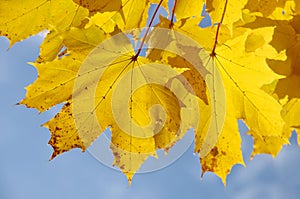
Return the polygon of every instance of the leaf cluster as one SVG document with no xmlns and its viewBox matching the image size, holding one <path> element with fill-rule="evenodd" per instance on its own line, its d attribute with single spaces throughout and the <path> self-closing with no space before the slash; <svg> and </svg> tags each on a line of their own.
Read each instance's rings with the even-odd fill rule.
<svg viewBox="0 0 300 199">
<path fill-rule="evenodd" d="M 194 150 L 199 156 L 203 173 L 210 171 L 219 176 L 224 182 L 234 164 L 244 164 L 241 148 L 241 141 L 237 121 L 242 119 L 249 128 L 249 134 L 254 138 L 254 148 L 252 156 L 263 153 L 276 156 L 284 144 L 288 144 L 293 130 L 300 131 L 300 3 L 296 0 L 176 0 L 168 2 L 167 0 L 103 0 L 99 1 L 87 0 L 0 0 L 0 35 L 8 38 L 12 45 L 42 31 L 48 32 L 40 48 L 39 57 L 31 64 L 38 70 L 38 77 L 34 83 L 28 86 L 26 96 L 20 103 L 43 112 L 58 104 L 64 105 L 58 114 L 44 125 L 51 131 L 50 143 L 54 150 L 51 158 L 77 147 L 85 151 L 108 126 L 112 133 L 111 146 L 114 156 L 114 165 L 120 168 L 130 181 L 143 162 L 150 156 L 155 156 L 158 149 L 169 151 L 176 142 L 181 139 L 190 128 L 194 128 L 195 138 Z M 154 84 L 141 73 L 143 64 L 160 63 L 178 72 L 180 77 L 175 74 L 162 72 L 159 79 L 165 86 Z M 114 96 L 114 90 L 119 89 L 118 84 L 128 85 L 121 88 L 128 91 L 130 102 Z M 177 33 L 185 35 L 197 42 L 202 48 L 195 47 L 192 43 L 178 43 Z M 200 60 L 189 61 L 167 50 L 176 48 L 184 55 L 196 55 Z M 163 37 L 156 31 L 146 28 L 146 34 L 137 28 L 152 26 L 169 30 L 168 34 Z M 182 77 L 188 81 L 193 92 L 182 91 L 176 83 L 183 82 Z M 148 48 L 145 56 L 141 56 L 143 43 L 160 45 L 161 49 Z M 94 49 L 102 43 L 117 35 L 118 42 L 107 43 L 93 55 Z M 83 72 L 82 66 L 88 57 L 97 64 Z M 130 37 L 139 42 L 140 47 L 135 52 Z M 198 26 L 208 17 L 212 25 L 204 27 Z M 159 8 L 166 10 L 167 16 L 157 16 Z M 161 104 L 166 114 L 162 115 L 156 104 Z M 139 83 L 145 85 L 133 92 L 133 87 Z M 117 122 L 113 114 L 119 114 L 123 121 Z M 200 73 L 195 65 L 200 64 L 204 70 Z M 119 107 L 110 106 L 114 99 Z M 126 77 L 128 73 L 134 74 L 134 78 Z M 220 88 L 218 82 L 222 82 L 223 88 Z M 147 73 L 153 72 L 155 65 Z M 138 128 L 146 125 L 150 128 Z M 96 79 L 101 72 L 101 79 Z M 194 108 L 190 113 L 188 107 Z M 206 57 L 198 54 L 205 53 Z M 130 129 L 128 134 L 125 129 Z M 212 121 L 213 127 L 209 126 Z M 108 59 L 110 64 L 106 65 Z"/>
</svg>

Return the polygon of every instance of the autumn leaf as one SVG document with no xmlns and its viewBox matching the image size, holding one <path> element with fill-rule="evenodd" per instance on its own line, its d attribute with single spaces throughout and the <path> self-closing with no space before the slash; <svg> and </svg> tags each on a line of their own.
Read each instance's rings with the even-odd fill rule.
<svg viewBox="0 0 300 199">
<path fill-rule="evenodd" d="M 112 133 L 110 148 L 114 157 L 114 166 L 118 167 L 127 177 L 129 182 L 149 156 L 157 157 L 157 150 L 164 150 L 167 154 L 179 140 L 183 138 L 189 129 L 193 129 L 195 136 L 194 152 L 198 153 L 202 168 L 202 175 L 209 171 L 214 172 L 226 185 L 226 178 L 235 164 L 244 164 L 237 121 L 242 119 L 249 128 L 248 134 L 254 139 L 254 149 L 252 155 L 265 153 L 276 157 L 283 145 L 288 144 L 292 130 L 300 131 L 300 92 L 299 44 L 300 6 L 297 0 L 266 1 L 250 0 L 176 0 L 172 1 L 160 0 L 128 0 L 106 1 L 74 0 L 16 1 L 0 0 L 0 35 L 8 38 L 12 45 L 42 31 L 47 35 L 40 47 L 40 56 L 31 64 L 38 70 L 38 79 L 26 88 L 26 97 L 19 103 L 43 112 L 58 104 L 63 105 L 59 113 L 43 125 L 51 131 L 49 143 L 54 149 L 51 159 L 62 153 L 78 147 L 84 152 L 108 127 Z M 198 26 L 204 20 L 203 9 L 213 24 L 207 27 Z M 168 15 L 161 16 L 162 10 Z"/>
<path fill-rule="evenodd" d="M 240 142 L 231 145 L 229 140 L 226 139 L 228 135 L 223 137 L 227 131 L 232 132 L 232 128 L 237 130 L 237 119 L 243 119 L 250 129 L 249 133 L 254 137 L 255 145 L 253 155 L 260 153 L 266 153 L 276 155 L 280 150 L 282 145 L 288 143 L 289 131 L 284 128 L 284 122 L 280 115 L 281 105 L 273 98 L 260 89 L 261 86 L 279 78 L 271 71 L 266 62 L 267 58 L 285 59 L 284 55 L 276 52 L 275 48 L 268 44 L 272 39 L 273 29 L 269 27 L 253 30 L 237 27 L 233 31 L 234 38 L 231 37 L 227 27 L 218 25 L 214 30 L 222 36 L 223 28 L 225 32 L 225 37 L 221 39 L 222 43 L 215 43 L 215 36 L 207 37 L 203 37 L 198 34 L 200 32 L 209 36 L 212 29 L 208 28 L 204 29 L 194 26 L 195 32 L 189 34 L 200 43 L 211 42 L 207 44 L 206 50 L 212 50 L 212 57 L 210 61 L 222 73 L 222 77 L 226 92 L 226 112 L 227 114 L 222 132 L 217 143 L 209 155 L 201 154 L 201 148 L 203 144 L 203 135 L 196 135 L 196 144 L 195 151 L 200 154 L 203 171 L 212 171 L 218 174 L 223 179 L 224 184 L 226 175 L 229 173 L 232 165 L 238 163 L 243 163 L 242 156 L 240 150 Z M 189 20 L 174 23 L 173 29 L 186 32 L 190 28 L 185 28 L 185 26 L 190 26 Z M 235 138 L 231 138 L 230 140 L 241 140 L 238 133 Z M 232 151 L 221 151 L 222 148 L 229 148 L 229 145 Z M 223 158 L 225 159 L 218 164 L 217 162 Z M 247 76 L 241 76 L 238 74 L 247 74 Z M 203 33 L 207 30 L 207 34 Z"/>
</svg>

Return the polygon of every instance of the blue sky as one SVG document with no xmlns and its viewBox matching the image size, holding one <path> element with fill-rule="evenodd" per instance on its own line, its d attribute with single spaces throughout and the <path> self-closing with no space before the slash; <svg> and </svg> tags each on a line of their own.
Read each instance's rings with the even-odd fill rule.
<svg viewBox="0 0 300 199">
<path fill-rule="evenodd" d="M 243 149 L 244 157 L 247 167 L 236 165 L 227 179 L 227 187 L 223 186 L 220 179 L 211 173 L 204 174 L 204 179 L 200 179 L 201 169 L 198 158 L 194 156 L 192 145 L 182 157 L 168 167 L 161 170 L 145 174 L 139 174 L 134 177 L 132 185 L 128 187 L 126 178 L 122 173 L 104 166 L 88 153 L 82 153 L 77 149 L 59 156 L 50 162 L 49 158 L 52 152 L 52 148 L 47 143 L 51 135 L 48 130 L 39 126 L 54 116 L 55 111 L 48 111 L 39 115 L 36 110 L 14 105 L 25 96 L 24 87 L 33 82 L 37 76 L 36 70 L 25 62 L 34 61 L 38 55 L 38 46 L 42 40 L 42 36 L 35 36 L 15 45 L 8 51 L 9 43 L 7 39 L 0 37 L 0 89 L 1 93 L 0 102 L 0 131 L 1 135 L 0 142 L 0 199 L 20 199 L 24 198 L 37 199 L 57 199 L 70 198 L 74 199 L 91 198 L 117 199 L 126 198 L 137 199 L 164 198 L 224 198 L 237 199 L 264 198 L 281 199 L 285 198 L 292 199 L 300 198 L 300 150 L 297 145 L 295 134 L 291 139 L 291 145 L 285 147 L 274 160 L 271 156 L 263 155 L 256 156 L 252 161 L 249 160 L 252 149 L 253 141 L 246 133 L 246 127 L 240 123 L 241 135 L 243 139 Z"/>
<path fill-rule="evenodd" d="M 296 135 L 291 140 L 292 145 L 284 147 L 281 153 L 274 159 L 266 155 L 259 155 L 249 162 L 249 158 L 252 148 L 253 141 L 245 132 L 245 127 L 241 125 L 241 134 L 243 138 L 244 157 L 248 167 L 235 166 L 228 177 L 226 189 L 214 174 L 208 173 L 201 180 L 200 175 L 201 168 L 197 157 L 193 155 L 192 147 L 177 161 L 168 167 L 155 172 L 136 175 L 131 186 L 129 188 L 125 176 L 119 172 L 106 167 L 97 161 L 88 153 L 82 153 L 76 149 L 60 156 L 50 162 L 48 160 L 52 152 L 52 148 L 47 143 L 50 137 L 48 130 L 39 126 L 54 115 L 53 110 L 40 114 L 32 109 L 28 109 L 23 106 L 14 105 L 25 96 L 24 87 L 33 82 L 37 75 L 36 70 L 25 62 L 35 61 L 38 54 L 38 47 L 42 38 L 38 35 L 15 45 L 8 51 L 9 41 L 1 36 L 0 41 L 0 86 L 1 92 L 0 105 L 1 109 L 0 118 L 0 130 L 1 134 L 0 145 L 0 199 L 14 199 L 29 198 L 33 199 L 72 198 L 110 198 L 114 199 L 123 198 L 145 198 L 181 198 L 185 197 L 192 198 L 237 198 L 241 199 L 260 198 L 284 198 L 295 199 L 300 197 L 300 150 L 296 144 Z"/>
</svg>

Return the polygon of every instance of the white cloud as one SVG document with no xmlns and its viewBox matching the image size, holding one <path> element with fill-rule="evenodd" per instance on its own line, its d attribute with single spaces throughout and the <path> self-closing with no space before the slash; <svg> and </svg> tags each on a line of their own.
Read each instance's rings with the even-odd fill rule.
<svg viewBox="0 0 300 199">
<path fill-rule="evenodd" d="M 44 30 L 40 32 L 37 34 L 37 35 L 43 38 L 45 38 L 49 32 L 48 30 Z"/>
<path fill-rule="evenodd" d="M 258 199 L 263 198 L 282 199 L 287 198 L 291 199 L 298 198 L 300 191 L 299 189 L 300 185 L 299 179 L 300 179 L 299 165 L 300 155 L 300 149 L 295 145 L 291 145 L 289 146 L 285 146 L 278 156 L 274 160 L 271 156 L 265 155 L 260 155 L 256 156 L 253 160 L 248 163 L 246 168 L 239 168 L 235 169 L 234 174 L 229 183 L 229 187 L 234 194 L 233 198 L 244 199 L 250 199 L 254 198 Z"/>
</svg>

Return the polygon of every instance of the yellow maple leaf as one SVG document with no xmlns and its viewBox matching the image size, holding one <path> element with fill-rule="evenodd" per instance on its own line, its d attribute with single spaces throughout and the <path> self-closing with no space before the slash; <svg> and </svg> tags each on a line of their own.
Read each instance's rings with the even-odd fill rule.
<svg viewBox="0 0 300 199">
<path fill-rule="evenodd" d="M 149 155 L 156 155 L 156 149 L 163 149 L 167 152 L 189 129 L 196 126 L 194 124 L 197 120 L 199 111 L 196 106 L 197 102 L 196 98 L 184 89 L 185 84 L 180 84 L 175 80 L 185 69 L 180 69 L 173 65 L 164 65 L 157 63 L 151 63 L 152 61 L 146 58 L 139 57 L 135 58 L 133 50 L 127 51 L 131 49 L 131 45 L 125 34 L 117 35 L 101 44 L 88 58 L 82 66 L 77 78 L 73 98 L 73 113 L 78 129 L 78 135 L 86 146 L 89 146 L 93 140 L 97 138 L 101 132 L 109 126 L 111 127 L 112 137 L 111 148 L 115 157 L 114 165 L 118 166 L 127 176 L 129 181 Z M 82 78 L 85 74 L 89 74 L 88 79 Z M 165 31 L 161 36 L 168 35 Z M 163 40 L 165 40 L 161 37 L 157 37 Z M 166 68 L 175 68 L 170 70 Z"/>
<path fill-rule="evenodd" d="M 192 21 L 197 19 L 190 19 L 173 24 L 173 28 L 190 36 L 200 43 L 204 43 L 206 51 L 213 51 L 211 54 L 211 62 L 221 73 L 226 92 L 226 117 L 223 129 L 215 146 L 209 154 L 201 154 L 201 148 L 203 148 L 204 136 L 202 131 L 198 131 L 198 136 L 196 133 L 196 142 L 195 151 L 200 154 L 203 171 L 212 171 L 221 177 L 224 183 L 227 175 L 234 164 L 243 162 L 242 156 L 240 150 L 240 137 L 238 133 L 237 123 L 237 119 L 243 119 L 250 129 L 249 133 L 253 136 L 255 143 L 253 155 L 260 153 L 267 153 L 275 156 L 284 144 L 288 143 L 290 132 L 286 129 L 280 113 L 281 109 L 281 104 L 272 97 L 260 89 L 263 85 L 280 78 L 275 73 L 271 71 L 266 62 L 267 58 L 281 60 L 285 59 L 284 53 L 275 51 L 277 50 L 269 44 L 272 39 L 274 28 L 268 27 L 253 30 L 239 27 L 233 27 L 233 31 L 231 35 L 227 27 L 222 25 L 210 28 L 201 29 L 200 27 L 196 27 Z M 230 141 L 227 139 L 228 135 L 234 128 L 236 132 L 235 137 L 230 139 L 237 141 L 230 147 Z M 220 149 L 231 147 L 231 150 L 226 152 Z M 239 74 L 247 74 L 247 76 L 242 76 Z M 220 34 L 216 37 L 215 33 Z"/>
</svg>

